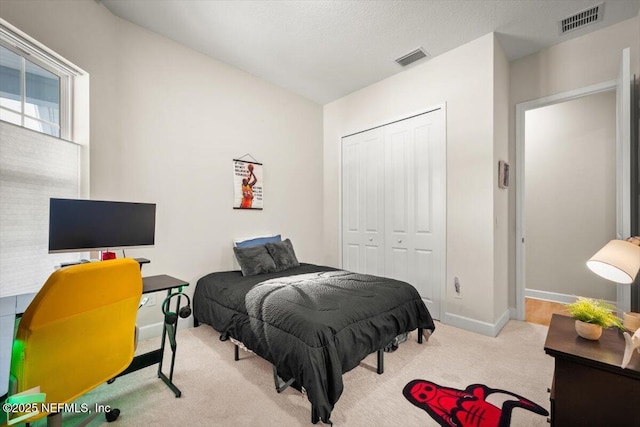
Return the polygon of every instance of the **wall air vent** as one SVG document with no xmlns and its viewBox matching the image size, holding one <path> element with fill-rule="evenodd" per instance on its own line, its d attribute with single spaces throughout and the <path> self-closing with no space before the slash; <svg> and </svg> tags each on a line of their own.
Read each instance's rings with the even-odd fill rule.
<svg viewBox="0 0 640 427">
<path fill-rule="evenodd" d="M 429 56 L 422 48 L 418 48 L 414 50 L 395 60 L 399 64 L 404 67 L 408 65 L 421 59 Z"/>
<path fill-rule="evenodd" d="M 594 23 L 602 21 L 604 9 L 604 3 L 601 3 L 577 13 L 560 21 L 560 33 L 561 35 Z"/>
</svg>

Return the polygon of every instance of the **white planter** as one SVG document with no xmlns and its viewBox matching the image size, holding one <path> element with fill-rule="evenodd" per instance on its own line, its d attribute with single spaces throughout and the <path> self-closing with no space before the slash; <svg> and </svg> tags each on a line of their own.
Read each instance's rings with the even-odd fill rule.
<svg viewBox="0 0 640 427">
<path fill-rule="evenodd" d="M 640 328 L 640 313 L 629 312 L 625 312 L 623 315 L 624 322 L 623 323 L 624 328 L 629 331 L 634 332 Z"/>
<path fill-rule="evenodd" d="M 602 327 L 597 325 L 584 322 L 577 320 L 576 319 L 575 324 L 576 333 L 583 338 L 590 340 L 598 340 L 602 333 Z"/>
</svg>

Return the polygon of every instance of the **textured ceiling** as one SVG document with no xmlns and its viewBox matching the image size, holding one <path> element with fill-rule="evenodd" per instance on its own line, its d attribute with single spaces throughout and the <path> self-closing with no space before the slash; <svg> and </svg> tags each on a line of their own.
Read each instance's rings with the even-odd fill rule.
<svg viewBox="0 0 640 427">
<path fill-rule="evenodd" d="M 324 104 L 397 73 L 404 69 L 393 60 L 420 46 L 434 57 L 491 32 L 496 32 L 507 55 L 511 60 L 525 56 L 541 49 L 636 16 L 640 8 L 640 0 L 605 0 L 604 20 L 560 37 L 558 21 L 584 9 L 599 4 L 600 0 L 464 0 L 370 1 L 262 0 L 254 1 L 190 0 L 100 0 L 112 13 L 125 19 L 319 103 Z"/>
</svg>

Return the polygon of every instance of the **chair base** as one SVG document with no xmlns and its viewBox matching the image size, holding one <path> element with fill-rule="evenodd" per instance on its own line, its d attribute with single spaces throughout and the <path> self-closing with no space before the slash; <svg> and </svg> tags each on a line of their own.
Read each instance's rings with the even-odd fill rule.
<svg viewBox="0 0 640 427">
<path fill-rule="evenodd" d="M 47 427 L 63 427 L 62 418 L 62 413 L 58 412 L 56 413 L 52 413 L 47 416 Z M 120 414 L 120 409 L 114 408 L 104 413 L 106 421 L 110 423 L 117 420 Z M 99 412 L 95 412 L 90 415 L 81 421 L 76 427 L 83 427 L 87 425 L 101 413 Z M 26 423 L 27 427 L 29 426 L 29 423 Z"/>
</svg>

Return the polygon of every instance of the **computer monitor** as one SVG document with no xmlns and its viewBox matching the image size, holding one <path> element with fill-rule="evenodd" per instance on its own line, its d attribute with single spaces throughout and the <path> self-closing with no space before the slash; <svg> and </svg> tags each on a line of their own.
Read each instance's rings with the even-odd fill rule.
<svg viewBox="0 0 640 427">
<path fill-rule="evenodd" d="M 49 225 L 49 252 L 74 252 L 90 250 L 102 250 L 153 245 L 155 234 L 155 218 L 156 204 L 142 203 L 50 198 Z"/>
</svg>

